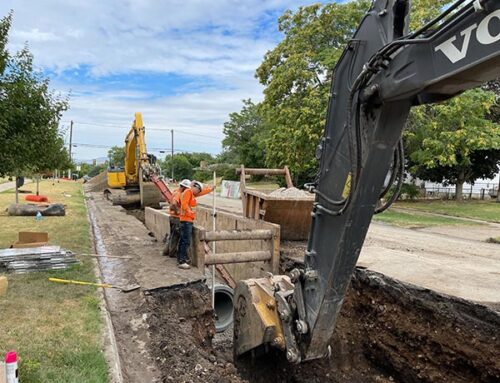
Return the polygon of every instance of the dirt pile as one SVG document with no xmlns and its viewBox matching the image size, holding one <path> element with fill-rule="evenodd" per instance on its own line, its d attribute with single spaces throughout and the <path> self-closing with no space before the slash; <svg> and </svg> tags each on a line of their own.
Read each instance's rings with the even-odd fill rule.
<svg viewBox="0 0 500 383">
<path fill-rule="evenodd" d="M 150 314 L 148 320 L 149 329 L 152 339 L 150 346 L 156 358 L 158 367 L 162 372 L 162 382 L 215 382 L 219 383 L 242 382 L 234 366 L 224 353 L 219 352 L 212 348 L 211 340 L 215 333 L 213 314 L 211 307 L 209 290 L 202 282 L 186 286 L 153 292 L 147 298 Z"/>
<path fill-rule="evenodd" d="M 361 344 L 365 355 L 376 365 L 390 372 L 394 377 L 403 382 L 500 382 L 500 339 L 497 332 L 500 327 L 500 314 L 484 306 L 400 282 L 368 270 L 357 269 L 352 280 L 349 294 L 345 305 L 342 309 L 343 314 L 339 329 L 344 328 L 346 316 L 352 322 L 355 336 L 352 340 Z"/>
<path fill-rule="evenodd" d="M 107 171 L 104 171 L 95 176 L 89 180 L 89 181 L 84 184 L 84 188 L 86 192 L 99 192 L 103 191 L 108 187 L 107 182 Z"/>
<path fill-rule="evenodd" d="M 331 358 L 295 365 L 288 364 L 282 354 L 272 352 L 255 358 L 248 356 L 238 361 L 235 368 L 232 359 L 232 343 L 226 341 L 214 347 L 212 340 L 214 330 L 208 290 L 202 283 L 155 293 L 148 297 L 149 313 L 148 325 L 152 338 L 151 347 L 165 382 L 274 382 L 459 382 L 495 382 L 500 380 L 500 342 L 497 332 L 500 327 L 500 315 L 486 307 L 395 281 L 380 274 L 357 268 L 331 344 L 333 353 Z"/>
</svg>

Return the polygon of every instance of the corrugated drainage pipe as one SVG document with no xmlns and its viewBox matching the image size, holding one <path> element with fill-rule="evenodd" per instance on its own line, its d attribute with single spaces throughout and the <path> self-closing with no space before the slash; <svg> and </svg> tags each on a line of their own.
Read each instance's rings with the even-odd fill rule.
<svg viewBox="0 0 500 383">
<path fill-rule="evenodd" d="M 219 333 L 224 331 L 232 325 L 233 319 L 233 300 L 234 292 L 232 288 L 226 285 L 218 284 L 214 286 L 214 309 L 216 317 L 215 327 L 217 332 Z"/>
</svg>

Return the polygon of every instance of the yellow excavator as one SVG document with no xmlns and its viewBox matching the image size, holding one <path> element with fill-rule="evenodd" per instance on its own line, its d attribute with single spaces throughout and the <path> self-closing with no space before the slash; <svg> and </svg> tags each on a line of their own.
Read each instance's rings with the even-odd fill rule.
<svg viewBox="0 0 500 383">
<path fill-rule="evenodd" d="M 137 111 L 132 125 L 125 139 L 125 159 L 123 168 L 110 167 L 107 172 L 107 178 L 108 188 L 104 190 L 105 196 L 115 205 L 121 205 L 125 206 L 132 205 L 141 204 L 141 206 L 158 204 L 162 198 L 169 202 L 172 196 L 167 186 L 159 175 L 159 168 L 156 164 L 156 156 L 147 153 L 145 138 L 145 128 L 143 124 L 142 114 Z"/>
</svg>

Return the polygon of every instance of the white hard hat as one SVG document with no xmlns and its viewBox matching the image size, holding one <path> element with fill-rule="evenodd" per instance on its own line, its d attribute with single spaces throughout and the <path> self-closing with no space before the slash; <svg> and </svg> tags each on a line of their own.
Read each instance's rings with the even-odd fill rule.
<svg viewBox="0 0 500 383">
<path fill-rule="evenodd" d="M 201 182 L 197 181 L 193 181 L 193 185 L 199 188 L 201 192 L 202 189 L 203 191 L 203 184 Z"/>
<path fill-rule="evenodd" d="M 182 186 L 188 188 L 190 187 L 191 183 L 192 182 L 188 179 L 184 179 L 180 182 L 180 186 Z"/>
</svg>

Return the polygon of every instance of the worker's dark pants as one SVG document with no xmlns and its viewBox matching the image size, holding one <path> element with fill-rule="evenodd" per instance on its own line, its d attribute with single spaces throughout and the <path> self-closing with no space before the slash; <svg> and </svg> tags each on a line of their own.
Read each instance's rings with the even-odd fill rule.
<svg viewBox="0 0 500 383">
<path fill-rule="evenodd" d="M 180 238 L 178 250 L 177 255 L 177 259 L 179 264 L 186 263 L 188 260 L 188 252 L 191 241 L 193 225 L 193 222 L 181 221 L 180 226 Z"/>
<path fill-rule="evenodd" d="M 176 257 L 178 247 L 180 238 L 180 221 L 179 217 L 170 217 L 169 222 L 170 220 L 170 232 L 165 242 L 165 246 L 163 254 L 172 257 Z"/>
</svg>

